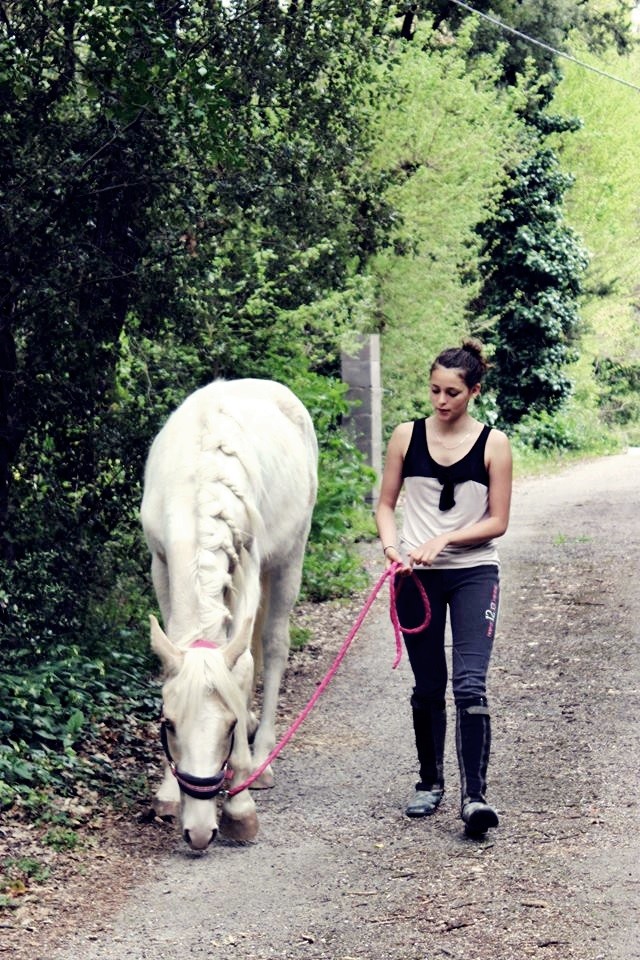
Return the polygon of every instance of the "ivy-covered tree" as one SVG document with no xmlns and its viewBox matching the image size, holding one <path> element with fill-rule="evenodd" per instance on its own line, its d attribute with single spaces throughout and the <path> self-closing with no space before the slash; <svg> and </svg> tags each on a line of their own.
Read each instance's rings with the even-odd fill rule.
<svg viewBox="0 0 640 960">
<path fill-rule="evenodd" d="M 515 109 L 520 100 L 518 92 L 496 89 L 501 68 L 497 56 L 469 63 L 465 54 L 472 30 L 470 23 L 461 33 L 456 44 L 439 47 L 426 55 L 423 47 L 430 31 L 419 25 L 416 43 L 403 44 L 392 71 L 393 87 L 380 110 L 379 124 L 384 132 L 373 161 L 393 176 L 386 193 L 397 214 L 391 244 L 372 258 L 370 269 L 374 272 L 382 338 L 382 368 L 385 389 L 383 409 L 385 436 L 401 420 L 422 415 L 426 399 L 426 360 L 466 332 L 466 304 L 477 288 L 476 268 L 480 243 L 475 226 L 497 205 L 505 178 L 504 167 L 514 165 L 523 154 L 523 124 Z"/>
<path fill-rule="evenodd" d="M 589 257 L 575 232 L 565 223 L 562 212 L 563 196 L 573 179 L 560 171 L 556 155 L 549 149 L 541 148 L 514 168 L 497 214 L 478 229 L 483 241 L 481 272 L 483 280 L 480 294 L 471 306 L 470 326 L 494 346 L 494 365 L 488 383 L 495 391 L 501 422 L 514 425 L 527 414 L 538 411 L 554 412 L 570 393 L 571 384 L 566 372 L 566 365 L 576 358 L 575 344 L 580 328 L 578 301 Z"/>
<path fill-rule="evenodd" d="M 555 51 L 563 51 L 572 31 L 579 33 L 590 50 L 600 50 L 612 45 L 620 52 L 630 49 L 631 40 L 628 5 L 622 0 L 587 5 L 579 0 L 544 0 L 540 2 L 505 0 L 480 0 L 472 4 L 450 0 L 424 0 L 424 10 L 431 14 L 433 27 L 456 38 L 464 21 L 474 14 L 476 27 L 469 54 L 472 59 L 489 51 L 501 50 L 503 85 L 520 88 L 526 95 L 518 111 L 528 128 L 529 157 L 507 173 L 509 180 L 497 212 L 478 229 L 484 243 L 482 268 L 483 290 L 471 303 L 471 326 L 489 323 L 497 362 L 494 378 L 501 418 L 507 423 L 515 423 L 528 411 L 556 409 L 571 389 L 564 367 L 575 356 L 578 324 L 577 299 L 587 258 L 577 237 L 569 230 L 562 218 L 562 198 L 571 180 L 560 173 L 555 155 L 544 145 L 547 134 L 576 128 L 574 121 L 549 116 L 545 110 L 561 77 L 561 59 Z"/>
</svg>

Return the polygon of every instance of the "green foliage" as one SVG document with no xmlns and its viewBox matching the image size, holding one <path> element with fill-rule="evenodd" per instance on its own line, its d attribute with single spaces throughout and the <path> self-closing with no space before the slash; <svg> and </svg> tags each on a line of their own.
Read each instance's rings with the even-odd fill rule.
<svg viewBox="0 0 640 960">
<path fill-rule="evenodd" d="M 14 909 L 20 905 L 19 897 L 28 891 L 31 884 L 39 884 L 44 882 L 50 877 L 51 869 L 32 857 L 8 857 L 0 863 L 0 908 L 7 908 Z"/>
<path fill-rule="evenodd" d="M 153 273 L 154 296 L 169 304 L 174 274 L 186 257 L 180 236 L 201 195 L 201 181 L 185 175 L 181 192 L 176 189 L 176 171 L 187 171 L 196 149 L 211 158 L 224 156 L 222 87 L 207 89 L 204 73 L 213 81 L 215 54 L 201 44 L 212 24 L 200 22 L 205 8 L 195 3 L 181 12 L 179 26 L 171 7 L 142 0 L 117 7 L 91 2 L 56 5 L 10 4 L 0 24 L 0 111 L 4 122 L 0 155 L 0 222 L 4 225 L 0 259 L 0 423 L 4 440 L 0 448 L 0 560 L 7 599 L 0 609 L 5 646 L 42 646 L 53 638 L 78 637 L 115 573 L 118 551 L 130 564 L 129 542 L 118 546 L 120 517 L 129 518 L 135 507 L 145 440 L 117 417 L 115 372 L 125 320 L 132 302 L 149 306 L 147 270 Z"/>
<path fill-rule="evenodd" d="M 382 360 L 384 387 L 383 411 L 386 434 L 399 421 L 423 414 L 427 395 L 428 368 L 433 357 L 444 347 L 461 339 L 467 328 L 465 313 L 468 300 L 475 290 L 479 239 L 474 229 L 499 200 L 506 165 L 514 164 L 521 155 L 522 125 L 515 110 L 524 100 L 520 90 L 498 92 L 499 58 L 488 56 L 469 65 L 466 55 L 474 34 L 467 28 L 453 45 L 438 45 L 427 29 L 420 27 L 414 43 L 405 45 L 391 68 L 392 90 L 381 106 L 378 121 L 382 135 L 373 160 L 391 177 L 386 196 L 398 213 L 390 245 L 372 258 L 370 267 L 377 281 L 379 326 L 382 334 Z M 433 40 L 427 55 L 423 47 Z"/>
<path fill-rule="evenodd" d="M 361 574 L 351 546 L 368 523 L 364 492 L 373 482 L 353 445 L 340 433 L 345 391 L 336 384 L 342 338 L 370 326 L 376 297 L 363 265 L 384 240 L 391 214 L 381 188 L 384 175 L 368 164 L 377 86 L 373 67 L 386 53 L 380 4 L 325 0 L 308 6 L 179 4 L 139 0 L 115 7 L 98 0 L 39 6 L 21 0 L 6 7 L 0 22 L 0 224 L 4 227 L 0 253 L 0 618 L 3 669 L 0 684 L 0 804 L 33 803 L 54 785 L 64 794 L 79 777 L 111 786 L 111 767 L 86 753 L 98 728 L 128 703 L 145 710 L 150 691 L 144 622 L 153 600 L 137 513 L 146 451 L 162 421 L 188 393 L 215 377 L 270 376 L 291 384 L 311 406 L 320 439 L 322 495 L 315 521 L 314 596 L 348 592 Z"/>
<path fill-rule="evenodd" d="M 302 598 L 318 601 L 348 595 L 365 584 L 366 578 L 353 544 L 374 534 L 372 515 L 369 499 L 376 479 L 374 471 L 367 467 L 361 454 L 338 425 L 348 410 L 346 398 L 347 386 L 340 381 L 317 378 L 300 383 L 298 392 L 307 406 L 320 434 L 319 490 L 303 570 Z"/>
<path fill-rule="evenodd" d="M 582 362 L 573 371 L 578 388 L 594 397 L 594 415 L 601 414 L 609 426 L 619 422 L 616 417 L 630 417 L 623 425 L 625 432 L 633 431 L 638 419 L 626 376 L 614 375 L 615 365 L 631 366 L 640 362 L 637 318 L 638 300 L 637 279 L 640 272 L 640 244 L 638 240 L 638 171 L 640 167 L 640 140 L 634 133 L 640 123 L 640 98 L 634 89 L 566 63 L 563 80 L 556 90 L 553 110 L 580 114 L 582 126 L 572 137 L 551 137 L 563 168 L 575 173 L 575 183 L 566 199 L 567 218 L 583 237 L 591 253 L 591 261 L 585 277 L 582 310 L 586 329 L 581 341 Z M 640 48 L 625 57 L 609 50 L 596 58 L 574 40 L 576 55 L 585 59 L 599 69 L 640 87 Z M 605 369 L 609 361 L 614 365 L 610 372 Z M 604 380 L 598 373 L 603 362 Z"/>
<path fill-rule="evenodd" d="M 521 89 L 524 99 L 519 108 L 537 142 L 537 151 L 543 151 L 543 137 L 551 135 L 554 148 L 562 154 L 565 168 L 577 174 L 576 192 L 569 196 L 567 221 L 578 225 L 595 256 L 583 287 L 549 293 L 547 276 L 543 280 L 539 298 L 530 289 L 514 295 L 510 317 L 503 303 L 491 317 L 480 297 L 471 296 L 472 310 L 480 310 L 481 318 L 470 316 L 469 323 L 486 339 L 503 342 L 502 365 L 514 387 L 499 399 L 505 421 L 515 422 L 539 396 L 539 408 L 551 410 L 561 405 L 572 387 L 565 366 L 575 359 L 579 332 L 583 349 L 593 350 L 586 326 L 577 319 L 577 296 L 586 291 L 583 314 L 587 324 L 598 313 L 598 340 L 609 340 L 604 352 L 617 353 L 610 334 L 632 323 L 630 312 L 623 316 L 627 279 L 633 283 L 633 252 L 638 246 L 630 240 L 636 229 L 627 224 L 636 206 L 638 160 L 635 140 L 628 134 L 633 128 L 632 115 L 638 104 L 634 93 L 565 61 L 558 61 L 572 82 L 561 81 L 554 106 L 566 115 L 592 116 L 594 124 L 563 121 L 558 128 L 556 116 L 540 112 L 562 78 L 551 49 L 536 48 L 479 18 L 469 51 L 471 57 L 502 49 L 502 79 Z M 532 4 L 499 0 L 498 5 L 479 3 L 476 8 L 498 16 L 506 23 L 561 50 L 569 39 L 572 52 L 599 67 L 632 80 L 638 76 L 629 29 L 629 9 L 621 0 L 586 5 L 563 0 Z M 584 271 L 585 256 L 576 235 L 568 236 L 546 249 L 537 225 L 539 196 L 530 189 L 532 234 L 522 236 L 529 267 L 576 276 Z M 424 6 L 432 11 L 441 36 L 459 42 L 461 24 L 468 22 L 468 13 L 459 7 L 438 1 Z M 547 326 L 553 342 L 543 337 L 538 358 L 521 353 L 520 330 L 524 339 Z M 502 278 L 500 266 L 495 267 L 498 288 L 514 274 L 518 282 L 517 265 L 509 264 Z M 572 368 L 584 386 L 590 374 L 589 362 Z M 526 396 L 522 399 L 517 381 L 520 364 L 524 371 Z M 605 256 L 612 243 L 626 243 L 615 258 Z M 577 203 L 586 189 L 591 193 L 576 219 Z M 495 327 L 497 315 L 503 319 L 502 336 Z M 510 229 L 496 221 L 496 234 Z M 523 85 L 522 80 L 528 73 L 534 82 Z M 600 162 L 597 173 L 592 161 Z M 571 138 L 563 133 L 572 128 Z"/>
<path fill-rule="evenodd" d="M 47 830 L 42 837 L 42 842 L 44 846 L 49 847 L 57 851 L 71 851 L 77 849 L 81 843 L 81 839 L 77 832 L 70 828 L 59 826 L 54 826 Z"/>
<path fill-rule="evenodd" d="M 0 430 L 8 442 L 0 444 L 0 621 L 7 648 L 39 650 L 82 634 L 85 649 L 100 652 L 140 617 L 148 576 L 137 516 L 145 454 L 161 422 L 185 395 L 215 377 L 261 376 L 296 382 L 339 372 L 339 345 L 346 332 L 369 326 L 375 298 L 362 266 L 384 238 L 389 215 L 380 187 L 381 175 L 367 164 L 376 87 L 371 65 L 384 53 L 377 3 L 321 2 L 306 10 L 193 3 L 185 7 L 139 0 L 117 8 L 96 1 L 39 7 L 23 2 L 10 5 L 0 26 L 0 105 L 7 133 L 0 150 L 0 212 L 6 239 L 0 251 Z"/>
<path fill-rule="evenodd" d="M 19 857 L 17 858 L 9 858 L 3 862 L 2 868 L 4 872 L 0 879 L 0 885 L 4 887 L 8 880 L 23 878 L 31 880 L 37 883 L 44 881 L 50 876 L 50 868 L 42 864 L 33 857 Z"/>
<path fill-rule="evenodd" d="M 577 356 L 575 346 L 580 328 L 577 300 L 581 292 L 582 276 L 588 262 L 587 254 L 575 233 L 563 220 L 561 203 L 571 179 L 559 170 L 557 158 L 551 150 L 540 148 L 516 167 L 504 192 L 500 209 L 496 216 L 478 228 L 484 242 L 483 257 L 480 268 L 483 279 L 482 291 L 472 304 L 473 327 L 494 345 L 493 359 L 494 363 L 488 383 L 495 391 L 501 419 L 504 423 L 518 423 L 527 413 L 557 410 L 570 394 L 571 382 L 564 370 Z"/>
<path fill-rule="evenodd" d="M 471 6 L 477 11 L 488 14 L 491 19 L 477 18 L 478 24 L 471 53 L 475 56 L 495 52 L 502 44 L 504 48 L 502 74 L 504 83 L 514 84 L 525 69 L 527 61 L 533 62 L 536 74 L 543 79 L 549 89 L 558 81 L 560 74 L 557 59 L 552 49 L 566 50 L 566 42 L 572 31 L 579 31 L 589 48 L 596 50 L 615 45 L 619 52 L 629 51 L 632 43 L 629 21 L 629 6 L 626 0 L 608 0 L 586 3 L 578 0 L 477 0 Z M 447 33 L 452 30 L 456 32 L 470 16 L 469 10 L 447 0 L 423 0 L 421 6 L 432 14 L 434 25 Z M 519 33 L 505 31 L 496 23 L 496 19 Z M 540 42 L 533 45 L 526 37 L 531 37 Z"/>
<path fill-rule="evenodd" d="M 554 469 L 570 462 L 589 456 L 607 456 L 618 452 L 625 446 L 620 436 L 612 429 L 604 430 L 598 417 L 597 408 L 588 397 L 573 395 L 560 410 L 552 414 L 543 411 L 526 416 L 517 424 L 507 428 L 512 442 L 515 470 L 518 475 L 532 475 L 544 470 Z"/>
<path fill-rule="evenodd" d="M 601 358 L 594 361 L 594 370 L 596 381 L 600 389 L 599 403 L 602 420 L 608 424 L 627 424 L 632 421 L 640 421 L 640 362 L 614 360 L 610 358 Z"/>
<path fill-rule="evenodd" d="M 290 629 L 290 645 L 292 650 L 303 650 L 311 638 L 311 631 L 298 625 L 299 624 L 292 623 Z"/>
<path fill-rule="evenodd" d="M 75 647 L 56 646 L 36 665 L 29 650 L 5 655 L 0 681 L 0 807 L 10 806 L 18 797 L 28 804 L 35 792 L 55 785 L 58 793 L 72 793 L 77 780 L 101 783 L 103 789 L 110 787 L 109 771 L 104 769 L 99 758 L 92 758 L 90 748 L 101 724 L 122 724 L 130 712 L 140 719 L 154 717 L 157 711 L 157 691 L 146 675 L 150 667 L 150 658 L 140 659 L 129 654 L 114 653 L 109 660 L 90 659 Z"/>
<path fill-rule="evenodd" d="M 515 429 L 513 436 L 521 443 L 533 449 L 544 452 L 568 450 L 578 450 L 581 446 L 581 438 L 567 423 L 543 410 L 529 415 L 521 419 Z"/>
</svg>

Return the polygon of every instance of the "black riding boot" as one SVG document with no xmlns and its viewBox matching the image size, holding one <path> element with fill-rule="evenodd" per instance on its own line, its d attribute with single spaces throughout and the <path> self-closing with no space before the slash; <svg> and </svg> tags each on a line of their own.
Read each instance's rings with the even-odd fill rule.
<svg viewBox="0 0 640 960">
<path fill-rule="evenodd" d="M 461 817 L 466 826 L 466 832 L 472 836 L 482 835 L 491 827 L 496 827 L 499 821 L 495 810 L 485 800 L 487 770 L 491 744 L 491 723 L 486 698 L 478 697 L 457 703 L 456 743 L 461 783 Z"/>
<path fill-rule="evenodd" d="M 444 700 L 432 701 L 418 701 L 414 693 L 411 700 L 414 732 L 419 764 L 420 779 L 416 785 L 416 792 L 405 810 L 406 815 L 410 817 L 423 817 L 433 814 L 439 805 L 444 794 L 444 752 L 446 732 L 446 709 Z"/>
</svg>

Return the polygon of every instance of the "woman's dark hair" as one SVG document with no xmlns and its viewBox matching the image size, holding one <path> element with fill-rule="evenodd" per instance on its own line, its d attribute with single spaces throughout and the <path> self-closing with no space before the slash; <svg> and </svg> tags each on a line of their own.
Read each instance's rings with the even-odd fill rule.
<svg viewBox="0 0 640 960">
<path fill-rule="evenodd" d="M 483 345 L 476 339 L 465 339 L 461 347 L 448 348 L 442 351 L 433 363 L 430 372 L 433 373 L 435 367 L 439 366 L 449 369 L 456 369 L 461 370 L 465 384 L 470 389 L 481 381 L 488 368 L 488 364 L 483 352 Z"/>
</svg>

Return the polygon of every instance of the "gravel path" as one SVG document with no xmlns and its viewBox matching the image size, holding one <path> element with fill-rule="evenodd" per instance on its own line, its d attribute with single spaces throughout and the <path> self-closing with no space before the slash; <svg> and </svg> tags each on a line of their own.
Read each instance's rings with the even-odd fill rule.
<svg viewBox="0 0 640 960">
<path fill-rule="evenodd" d="M 218 842 L 203 856 L 192 855 L 173 832 L 166 832 L 166 854 L 154 858 L 143 882 L 131 889 L 121 910 L 106 918 L 87 909 L 82 925 L 56 949 L 37 954 L 50 960 L 178 960 L 234 956 L 254 960 L 435 960 L 442 957 L 463 960 L 635 960 L 640 957 L 638 923 L 640 900 L 638 789 L 640 782 L 640 659 L 638 651 L 640 544 L 640 453 L 634 452 L 572 467 L 555 476 L 517 482 L 510 530 L 503 540 L 503 606 L 489 685 L 495 732 L 489 795 L 501 814 L 501 827 L 482 843 L 464 838 L 458 817 L 458 780 L 450 735 L 447 756 L 448 794 L 438 814 L 426 821 L 410 821 L 401 814 L 416 775 L 408 703 L 411 682 L 407 658 L 392 672 L 394 647 L 385 598 L 378 600 L 331 686 L 276 764 L 276 788 L 257 797 L 262 829 L 256 843 L 244 847 Z M 286 716 L 295 716 L 346 636 L 355 606 L 333 605 L 325 617 L 326 635 L 299 662 L 293 656 L 283 700 Z M 380 568 L 376 548 L 366 549 L 373 574 Z"/>
</svg>

